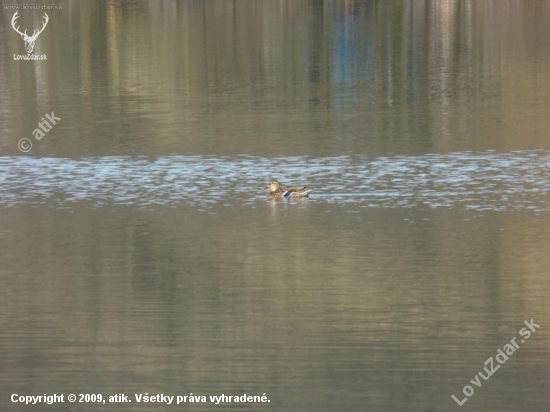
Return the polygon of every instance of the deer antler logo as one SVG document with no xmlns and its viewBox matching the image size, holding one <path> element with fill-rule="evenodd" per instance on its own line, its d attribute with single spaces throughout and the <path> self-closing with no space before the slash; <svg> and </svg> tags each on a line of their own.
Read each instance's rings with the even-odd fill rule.
<svg viewBox="0 0 550 412">
<path fill-rule="evenodd" d="M 32 53 L 34 48 L 36 39 L 46 26 L 49 20 L 49 16 L 45 13 L 44 17 L 45 19 L 42 28 L 39 30 L 34 29 L 33 35 L 29 37 L 26 33 L 26 29 L 23 33 L 19 30 L 19 26 L 16 27 L 16 21 L 18 17 L 18 11 L 16 11 L 11 21 L 13 29 L 19 34 L 20 34 L 22 38 L 25 42 L 25 46 L 28 54 Z"/>
</svg>

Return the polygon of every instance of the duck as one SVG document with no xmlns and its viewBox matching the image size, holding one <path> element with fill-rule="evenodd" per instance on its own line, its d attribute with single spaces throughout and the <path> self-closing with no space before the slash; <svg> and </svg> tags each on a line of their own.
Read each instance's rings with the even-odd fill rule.
<svg viewBox="0 0 550 412">
<path fill-rule="evenodd" d="M 280 184 L 277 180 L 273 180 L 270 184 L 265 187 L 264 190 L 269 192 L 269 196 L 272 198 L 295 198 L 308 197 L 311 190 L 306 190 L 306 186 L 285 186 Z"/>
</svg>

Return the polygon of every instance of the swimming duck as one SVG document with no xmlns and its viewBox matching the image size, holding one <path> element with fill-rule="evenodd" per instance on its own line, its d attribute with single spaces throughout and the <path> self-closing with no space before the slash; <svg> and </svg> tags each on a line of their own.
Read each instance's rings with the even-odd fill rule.
<svg viewBox="0 0 550 412">
<path fill-rule="evenodd" d="M 273 198 L 294 198 L 307 197 L 312 190 L 306 190 L 306 186 L 285 186 L 281 185 L 278 181 L 274 180 L 268 185 L 263 189 L 269 192 L 269 196 Z"/>
</svg>

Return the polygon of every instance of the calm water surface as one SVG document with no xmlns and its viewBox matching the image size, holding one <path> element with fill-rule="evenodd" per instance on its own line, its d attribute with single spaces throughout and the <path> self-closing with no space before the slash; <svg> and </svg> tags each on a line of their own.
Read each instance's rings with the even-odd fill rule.
<svg viewBox="0 0 550 412">
<path fill-rule="evenodd" d="M 41 410 L 46 407 L 10 403 L 10 394 L 37 395 L 48 393 L 211 395 L 267 394 L 271 403 L 216 406 L 227 410 L 320 411 L 547 411 L 550 406 L 550 303 L 550 138 L 550 1 L 238 1 L 66 1 L 62 11 L 49 11 L 50 22 L 35 44 L 35 54 L 47 54 L 47 62 L 13 61 L 13 54 L 25 53 L 23 40 L 11 29 L 12 10 L 0 9 L 0 410 Z M 480 389 L 470 383 L 489 357 L 511 340 L 531 317 L 540 327 Z M 62 411 L 213 410 L 212 404 L 134 404 L 60 404 L 48 408 Z M 284 202 L 268 200 L 260 189 L 273 177 L 314 189 L 309 200 Z M 42 116 L 53 111 L 62 120 L 39 141 L 31 135 Z M 39 27 L 41 13 L 21 11 L 21 27 Z M 469 383 L 476 392 L 460 409 L 450 395 L 463 399 L 462 388 Z M 31 140 L 32 150 L 21 154 L 17 145 L 22 137 Z"/>
</svg>

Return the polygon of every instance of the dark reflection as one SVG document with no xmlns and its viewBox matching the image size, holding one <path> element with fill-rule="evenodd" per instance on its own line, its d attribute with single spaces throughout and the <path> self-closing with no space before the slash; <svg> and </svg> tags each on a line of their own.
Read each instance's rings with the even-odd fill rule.
<svg viewBox="0 0 550 412">
<path fill-rule="evenodd" d="M 550 127 L 548 116 L 550 62 L 546 48 L 550 37 L 548 1 L 519 2 L 483 1 L 284 1 L 262 0 L 247 2 L 217 0 L 202 2 L 69 2 L 62 12 L 52 12 L 50 24 L 37 43 L 37 53 L 46 53 L 49 61 L 38 64 L 13 61 L 12 54 L 21 52 L 22 41 L 10 27 L 11 12 L 3 13 L 1 30 L 0 121 L 7 132 L 0 140 L 3 153 L 16 154 L 17 136 L 30 136 L 34 125 L 45 113 L 54 110 L 63 118 L 60 127 L 34 146 L 32 153 L 77 156 L 93 154 L 244 153 L 259 155 L 292 154 L 332 155 L 347 152 L 377 154 L 496 149 L 500 150 L 549 148 L 546 132 Z M 31 11 L 21 17 L 31 23 Z"/>
</svg>

